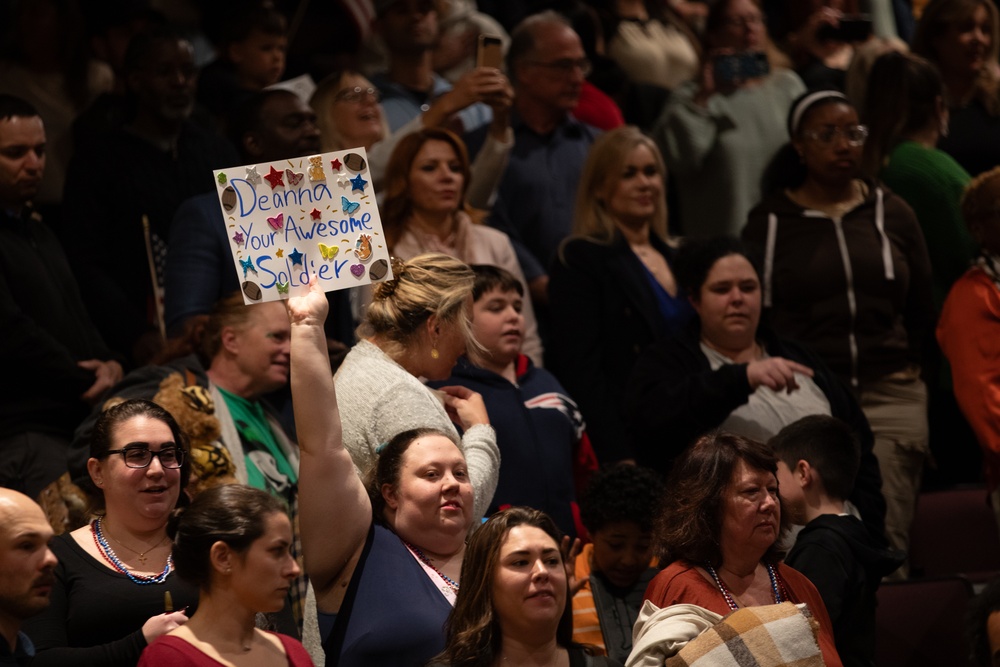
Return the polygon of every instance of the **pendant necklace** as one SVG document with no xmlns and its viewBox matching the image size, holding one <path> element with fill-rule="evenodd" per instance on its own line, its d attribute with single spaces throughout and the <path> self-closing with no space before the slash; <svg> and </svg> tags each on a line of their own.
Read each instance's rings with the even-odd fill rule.
<svg viewBox="0 0 1000 667">
<path fill-rule="evenodd" d="M 152 546 L 147 548 L 145 552 L 140 552 L 130 547 L 117 538 L 115 538 L 105 526 L 103 532 L 122 547 L 137 555 L 137 561 L 144 567 L 148 559 L 146 554 L 160 546 L 169 537 L 165 536 Z"/>
<path fill-rule="evenodd" d="M 91 530 L 98 550 L 107 562 L 117 571 L 123 574 L 136 584 L 143 585 L 164 583 L 173 568 L 172 555 L 168 555 L 165 566 L 162 572 L 156 575 L 149 575 L 135 574 L 128 570 L 111 547 L 101 529 L 101 519 L 97 518 L 91 525 Z"/>
</svg>

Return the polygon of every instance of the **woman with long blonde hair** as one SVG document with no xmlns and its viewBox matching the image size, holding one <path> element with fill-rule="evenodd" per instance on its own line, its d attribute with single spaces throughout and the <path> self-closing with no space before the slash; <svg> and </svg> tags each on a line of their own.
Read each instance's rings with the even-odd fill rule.
<svg viewBox="0 0 1000 667">
<path fill-rule="evenodd" d="M 621 402 L 624 386 L 640 351 L 690 317 L 692 310 L 678 290 L 671 266 L 675 251 L 667 240 L 666 169 L 655 143 L 633 126 L 624 126 L 601 136 L 592 148 L 579 185 L 573 236 L 565 241 L 550 273 L 552 344 L 551 364 L 571 395 L 578 402 L 588 425 L 588 432 L 599 458 L 607 462 L 634 458 L 634 452 L 626 433 Z"/>
<path fill-rule="evenodd" d="M 334 377 L 342 413 L 343 443 L 360 472 L 369 470 L 378 458 L 381 447 L 399 432 L 428 426 L 449 434 L 456 442 L 460 439 L 453 422 L 463 426 L 462 447 L 483 456 L 483 466 L 471 462 L 469 473 L 478 495 L 477 516 L 483 515 L 497 485 L 499 456 L 495 434 L 480 395 L 463 387 L 445 387 L 434 393 L 419 380 L 447 380 L 458 358 L 475 342 L 471 335 L 469 319 L 475 275 L 466 264 L 443 254 L 425 254 L 408 261 L 393 260 L 393 279 L 375 284 L 373 300 L 358 331 L 360 341 L 352 348 Z"/>
</svg>

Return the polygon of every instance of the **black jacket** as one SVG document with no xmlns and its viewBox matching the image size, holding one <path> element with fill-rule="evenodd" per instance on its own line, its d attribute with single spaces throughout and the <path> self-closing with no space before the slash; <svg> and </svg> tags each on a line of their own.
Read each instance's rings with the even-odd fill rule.
<svg viewBox="0 0 1000 667">
<path fill-rule="evenodd" d="M 635 448 L 626 431 L 622 398 L 629 375 L 641 352 L 649 345 L 692 317 L 693 311 L 682 294 L 677 300 L 678 311 L 673 321 L 667 320 L 661 312 L 645 268 L 621 235 L 617 234 L 609 245 L 582 238 L 571 239 L 564 244 L 560 256 L 551 266 L 549 287 L 551 336 L 547 343 L 547 364 L 578 403 L 586 421 L 591 442 L 600 461 L 605 463 L 635 457 Z M 676 252 L 654 236 L 650 241 L 671 265 Z"/>
<path fill-rule="evenodd" d="M 28 210 L 17 216 L 0 210 L 0 362 L 4 370 L 4 382 L 0 383 L 0 438 L 32 431 L 41 431 L 68 438 L 90 409 L 79 397 L 95 383 L 95 373 L 77 366 L 77 362 L 90 359 L 108 360 L 117 358 L 103 341 L 83 304 L 77 284 L 61 245 L 46 224 Z"/>
<path fill-rule="evenodd" d="M 461 385 L 479 393 L 482 397 L 497 435 L 496 439 L 502 458 L 499 479 L 488 513 L 492 514 L 507 506 L 522 505 L 545 511 L 565 534 L 575 536 L 577 531 L 574 520 L 576 500 L 574 481 L 574 464 L 580 444 L 586 436 L 582 417 L 576 405 L 552 374 L 543 369 L 535 367 L 528 357 L 521 355 L 517 362 L 517 384 L 512 384 L 502 376 L 473 364 L 465 357 L 460 359 L 448 380 L 427 383 L 432 387 Z"/>
<path fill-rule="evenodd" d="M 749 245 L 762 251 L 764 266 L 761 277 L 764 314 L 777 333 L 809 346 L 839 378 L 857 388 L 913 365 L 922 365 L 924 349 L 933 342 L 934 318 L 931 265 L 924 238 L 913 211 L 902 198 L 871 182 L 867 199 L 837 220 L 806 210 L 782 192 L 772 194 L 751 211 L 741 237 Z"/>
<path fill-rule="evenodd" d="M 677 457 L 698 437 L 718 427 L 732 411 L 748 402 L 753 391 L 747 378 L 746 364 L 726 364 L 714 372 L 700 347 L 700 323 L 695 319 L 684 330 L 653 345 L 640 357 L 628 382 L 625 397 L 633 441 L 637 443 L 637 459 L 640 464 L 667 473 Z M 848 423 L 861 441 L 861 464 L 851 502 L 856 505 L 873 535 L 884 540 L 885 501 L 881 493 L 881 477 L 877 460 L 873 453 L 874 438 L 864 415 L 849 391 L 815 354 L 794 343 L 781 339 L 761 326 L 756 336 L 771 356 L 779 356 L 804 364 L 814 370 L 813 380 L 829 401 L 832 415 Z"/>
<path fill-rule="evenodd" d="M 879 545 L 872 538 L 861 522 L 852 516 L 821 515 L 808 523 L 798 535 L 795 544 L 785 559 L 786 563 L 808 577 L 817 588 L 825 603 L 833 625 L 836 646 L 845 667 L 868 667 L 874 665 L 876 592 L 881 579 L 895 570 L 902 564 L 906 554 Z"/>
</svg>

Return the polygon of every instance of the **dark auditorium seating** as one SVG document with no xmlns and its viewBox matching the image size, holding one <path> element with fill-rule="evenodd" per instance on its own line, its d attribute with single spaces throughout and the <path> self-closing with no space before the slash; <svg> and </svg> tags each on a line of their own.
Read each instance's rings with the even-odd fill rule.
<svg viewBox="0 0 1000 667">
<path fill-rule="evenodd" d="M 964 667 L 969 665 L 964 637 L 964 619 L 967 606 L 973 595 L 972 585 L 963 577 L 954 576 L 943 578 L 914 580 L 903 582 L 884 583 L 879 587 L 876 625 L 876 664 L 880 667 Z"/>
<path fill-rule="evenodd" d="M 987 492 L 984 486 L 964 486 L 946 490 L 922 493 L 919 498 L 911 535 L 910 561 L 911 565 L 911 578 L 943 576 L 961 574 L 974 582 L 985 582 L 1000 572 L 1000 533 L 992 510 L 987 503 Z"/>
</svg>

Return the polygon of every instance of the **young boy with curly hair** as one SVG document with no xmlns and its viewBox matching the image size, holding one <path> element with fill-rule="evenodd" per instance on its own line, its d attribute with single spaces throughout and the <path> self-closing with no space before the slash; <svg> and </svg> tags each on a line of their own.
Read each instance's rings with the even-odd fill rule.
<svg viewBox="0 0 1000 667">
<path fill-rule="evenodd" d="M 594 476 L 581 498 L 581 517 L 592 541 L 583 548 L 575 562 L 575 576 L 583 585 L 573 598 L 574 641 L 599 646 L 612 658 L 624 663 L 632 648 L 632 628 L 640 610 L 647 585 L 657 571 L 651 564 L 653 557 L 652 530 L 663 488 L 659 475 L 652 470 L 632 465 L 621 464 L 600 472 Z"/>
</svg>

